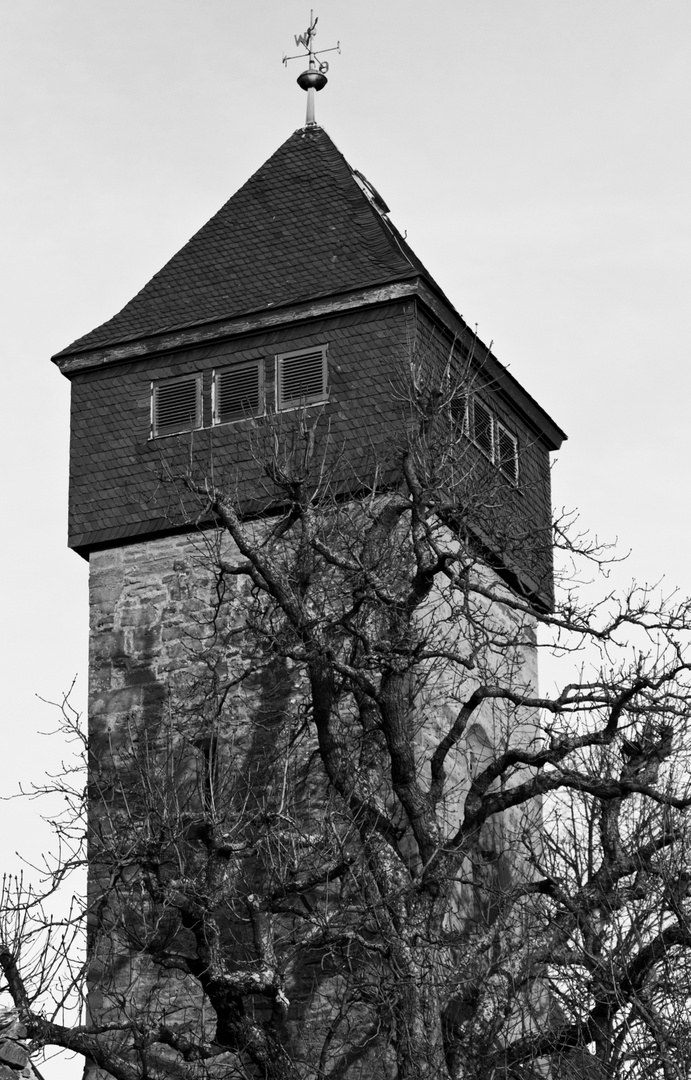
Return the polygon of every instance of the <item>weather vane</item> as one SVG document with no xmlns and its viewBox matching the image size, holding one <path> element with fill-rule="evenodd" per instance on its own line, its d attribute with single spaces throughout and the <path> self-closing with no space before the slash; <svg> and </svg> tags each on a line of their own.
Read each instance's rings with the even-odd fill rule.
<svg viewBox="0 0 691 1080">
<path fill-rule="evenodd" d="M 307 30 L 302 34 L 294 36 L 296 46 L 303 46 L 308 52 L 289 56 L 284 55 L 283 63 L 286 67 L 289 60 L 300 58 L 307 56 L 309 60 L 308 69 L 302 72 L 297 79 L 298 85 L 307 92 L 306 126 L 315 125 L 315 91 L 321 90 L 327 83 L 328 62 L 317 60 L 318 55 L 331 51 L 340 51 L 340 40 L 335 47 L 315 51 L 313 46 L 318 18 L 314 18 L 312 9 L 310 15 L 310 24 Z"/>
</svg>

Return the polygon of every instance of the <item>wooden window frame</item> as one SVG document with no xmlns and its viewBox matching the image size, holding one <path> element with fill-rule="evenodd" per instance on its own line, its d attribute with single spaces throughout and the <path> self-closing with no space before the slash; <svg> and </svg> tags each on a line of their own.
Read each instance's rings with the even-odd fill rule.
<svg viewBox="0 0 691 1080">
<path fill-rule="evenodd" d="M 326 402 L 329 396 L 328 379 L 328 366 L 327 353 L 328 345 L 323 345 L 301 349 L 276 355 L 275 360 L 275 394 L 276 410 L 282 412 L 306 406 L 320 404 Z M 321 366 L 322 374 L 320 390 L 311 394 L 302 396 L 298 399 L 294 397 L 283 399 L 282 386 L 283 371 L 285 363 L 291 360 L 318 354 L 321 354 Z"/>
<path fill-rule="evenodd" d="M 469 433 L 469 403 L 470 399 L 468 393 L 459 393 L 452 398 L 449 404 L 449 412 L 451 423 L 456 431 L 460 434 L 467 437 Z"/>
<path fill-rule="evenodd" d="M 500 421 L 496 418 L 495 423 L 496 432 L 495 445 L 495 464 L 501 474 L 514 486 L 518 487 L 519 477 L 518 437 L 512 432 Z M 507 470 L 504 466 L 500 451 L 502 436 L 508 437 L 512 445 L 512 455 L 513 469 Z"/>
</svg>

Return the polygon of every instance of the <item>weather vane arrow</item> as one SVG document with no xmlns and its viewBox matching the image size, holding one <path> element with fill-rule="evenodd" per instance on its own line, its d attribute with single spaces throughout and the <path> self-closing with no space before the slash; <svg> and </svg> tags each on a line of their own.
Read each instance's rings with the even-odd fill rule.
<svg viewBox="0 0 691 1080">
<path fill-rule="evenodd" d="M 332 51 L 340 51 L 340 40 L 335 47 L 319 50 L 314 50 L 314 41 L 318 19 L 310 10 L 310 24 L 307 30 L 302 34 L 294 36 L 296 46 L 301 46 L 308 51 L 292 56 L 283 55 L 283 63 L 286 67 L 289 60 L 308 57 L 308 69 L 302 72 L 297 79 L 298 85 L 307 92 L 306 126 L 315 125 L 315 91 L 321 90 L 327 82 L 328 61 L 316 59 L 324 53 Z"/>
</svg>

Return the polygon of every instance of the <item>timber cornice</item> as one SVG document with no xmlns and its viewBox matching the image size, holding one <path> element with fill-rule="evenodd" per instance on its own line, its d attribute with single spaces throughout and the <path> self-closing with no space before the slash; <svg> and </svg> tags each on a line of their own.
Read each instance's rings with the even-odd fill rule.
<svg viewBox="0 0 691 1080">
<path fill-rule="evenodd" d="M 321 298 L 291 305 L 211 322 L 167 330 L 157 334 L 74 353 L 54 355 L 51 359 L 67 377 L 83 371 L 179 350 L 309 320 L 326 317 L 416 296 L 419 292 L 421 280 L 416 276 L 411 279 Z"/>
</svg>

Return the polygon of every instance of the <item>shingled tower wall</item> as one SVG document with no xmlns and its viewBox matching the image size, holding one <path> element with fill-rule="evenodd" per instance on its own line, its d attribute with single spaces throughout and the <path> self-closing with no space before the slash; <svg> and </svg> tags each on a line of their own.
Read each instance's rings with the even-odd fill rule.
<svg viewBox="0 0 691 1080">
<path fill-rule="evenodd" d="M 216 535 L 197 498 L 168 481 L 190 465 L 232 486 L 250 516 L 260 519 L 267 507 L 257 446 L 258 418 L 270 412 L 290 426 L 297 414 L 321 415 L 338 450 L 332 481 L 343 498 L 366 486 L 400 422 L 400 399 L 394 391 L 415 361 L 440 370 L 449 363 L 471 379 L 485 423 L 504 438 L 504 458 L 467 427 L 468 452 L 494 469 L 502 488 L 503 516 L 544 541 L 529 550 L 509 550 L 486 530 L 478 529 L 478 543 L 487 554 L 487 575 L 544 609 L 551 605 L 549 453 L 559 446 L 564 434 L 464 323 L 390 221 L 380 197 L 347 163 L 324 131 L 315 126 L 297 131 L 118 315 L 53 357 L 72 385 L 69 543 L 90 562 L 90 722 L 93 759 L 91 785 L 103 829 L 103 802 L 118 798 L 102 788 L 103 762 L 131 760 L 133 731 L 162 730 L 173 703 L 193 701 L 200 655 L 199 628 L 213 613 L 217 586 L 209 559 Z M 244 679 L 234 701 L 235 755 L 249 777 L 274 775 L 281 735 L 275 719 L 295 688 L 287 669 Z M 291 399 L 287 374 L 292 362 L 309 364 L 316 380 L 310 400 Z M 487 710 L 467 746 L 477 760 L 494 736 L 492 715 Z M 517 662 L 523 684 L 537 686 L 536 652 L 527 638 Z M 249 596 L 238 586 L 224 612 L 225 625 L 241 626 Z M 137 958 L 115 955 L 122 990 L 132 980 Z M 469 765 L 461 759 L 451 787 L 460 806 Z M 244 380 L 245 408 L 240 418 L 231 392 L 238 372 Z M 177 1009 L 174 986 L 147 988 L 164 999 L 171 1014 Z M 91 1003 L 96 1012 L 123 1006 L 95 991 Z M 246 656 L 241 639 L 225 670 L 241 669 Z M 437 712 L 434 729 L 421 733 L 422 747 L 449 719 Z M 114 953 L 122 946 L 114 915 Z M 190 1003 L 182 990 L 179 1007 L 184 1014 Z M 495 611 L 497 621 L 511 618 L 507 610 Z M 458 900 L 472 910 L 472 896 Z"/>
</svg>

